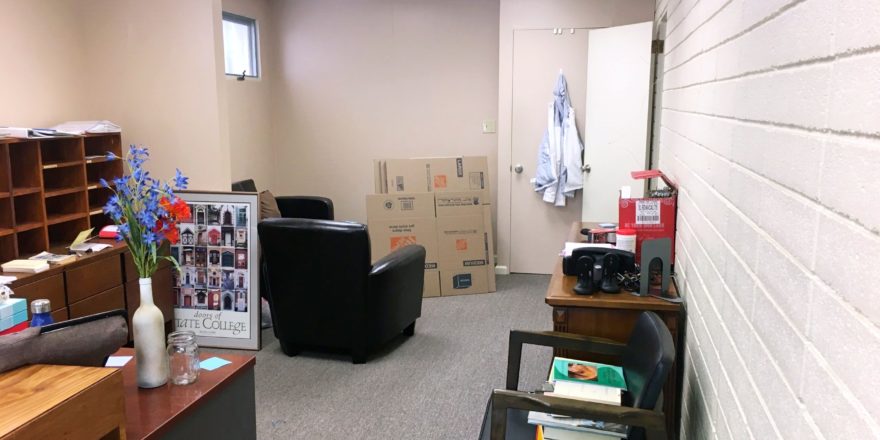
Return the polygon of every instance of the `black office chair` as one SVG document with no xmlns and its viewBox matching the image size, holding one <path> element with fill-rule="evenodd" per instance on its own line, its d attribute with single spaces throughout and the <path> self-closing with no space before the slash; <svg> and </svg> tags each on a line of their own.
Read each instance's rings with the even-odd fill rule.
<svg viewBox="0 0 880 440">
<path fill-rule="evenodd" d="M 326 197 L 314 196 L 276 196 L 275 199 L 278 205 L 279 210 L 283 218 L 302 218 L 332 220 L 334 219 L 334 209 L 332 200 Z M 253 178 L 240 181 L 233 182 L 231 186 L 231 190 L 237 192 L 258 192 Z"/>
<path fill-rule="evenodd" d="M 511 331 L 510 336 L 506 389 L 494 390 L 486 408 L 480 435 L 480 440 L 526 439 L 531 440 L 535 438 L 535 426 L 528 424 L 528 411 L 535 411 L 628 425 L 627 440 L 646 440 L 646 430 L 651 432 L 651 438 L 667 438 L 664 413 L 656 410 L 661 392 L 674 360 L 675 352 L 671 334 L 661 319 L 654 312 L 646 311 L 640 315 L 626 345 L 600 338 L 557 332 L 541 332 Z M 622 406 L 617 406 L 526 392 L 516 391 L 519 379 L 520 363 L 523 344 L 539 345 L 603 355 L 620 356 L 627 389 L 622 398 Z"/>
<path fill-rule="evenodd" d="M 274 331 L 284 353 L 290 356 L 298 354 L 301 350 L 314 348 L 343 350 L 352 353 L 353 363 L 364 363 L 369 351 L 389 341 L 401 333 L 413 336 L 416 318 L 420 318 L 424 277 L 425 249 L 419 245 L 410 245 L 397 250 L 371 264 L 370 245 L 366 226 L 358 223 L 320 220 L 275 218 L 259 222 L 258 229 L 265 267 L 266 286 L 270 300 Z"/>
</svg>

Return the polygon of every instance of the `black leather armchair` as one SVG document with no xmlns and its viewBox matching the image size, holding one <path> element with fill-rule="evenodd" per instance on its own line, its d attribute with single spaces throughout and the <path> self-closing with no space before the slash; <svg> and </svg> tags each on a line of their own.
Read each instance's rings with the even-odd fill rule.
<svg viewBox="0 0 880 440">
<path fill-rule="evenodd" d="M 358 223 L 308 219 L 279 219 L 266 219 L 258 224 L 258 232 L 263 253 L 266 287 L 270 299 L 274 331 L 284 353 L 292 357 L 305 349 L 319 348 L 350 351 L 354 363 L 364 363 L 368 352 L 389 341 L 400 333 L 413 336 L 416 320 L 421 313 L 425 250 L 422 246 L 414 245 L 397 250 L 371 265 L 370 244 L 366 226 Z"/>
<path fill-rule="evenodd" d="M 334 212 L 333 203 L 331 199 L 325 197 L 315 196 L 277 196 L 275 199 L 283 218 L 302 218 L 332 220 L 334 219 Z M 258 192 L 253 178 L 240 181 L 233 182 L 231 186 L 231 191 L 244 192 Z"/>
<path fill-rule="evenodd" d="M 531 440 L 535 438 L 535 427 L 527 423 L 528 411 L 538 411 L 621 424 L 629 426 L 626 439 L 631 440 L 646 440 L 646 430 L 652 432 L 651 438 L 667 438 L 664 413 L 655 410 L 675 355 L 675 350 L 670 332 L 661 319 L 653 312 L 647 311 L 640 315 L 626 345 L 600 338 L 557 332 L 539 332 L 511 331 L 510 336 L 506 390 L 494 390 L 484 415 L 480 436 L 480 440 L 526 439 Z M 617 406 L 517 391 L 523 343 L 620 357 L 627 388 L 622 398 L 622 406 Z"/>
</svg>

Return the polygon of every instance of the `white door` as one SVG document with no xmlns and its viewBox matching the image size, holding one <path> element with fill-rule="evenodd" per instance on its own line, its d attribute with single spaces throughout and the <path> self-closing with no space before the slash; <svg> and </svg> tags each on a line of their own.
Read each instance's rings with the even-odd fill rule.
<svg viewBox="0 0 880 440">
<path fill-rule="evenodd" d="M 630 172 L 645 169 L 647 162 L 647 141 L 649 122 L 649 108 L 652 23 L 647 22 L 610 28 L 591 30 L 589 37 L 589 58 L 587 62 L 586 121 L 584 136 L 584 163 L 589 165 L 590 172 L 585 173 L 584 183 L 582 220 L 587 221 L 618 221 L 618 189 L 624 185 L 632 186 L 632 197 L 640 197 L 643 193 L 643 183 L 631 180 Z"/>
<path fill-rule="evenodd" d="M 531 273 L 551 273 L 572 223 L 581 218 L 581 196 L 568 200 L 567 206 L 562 208 L 543 202 L 539 193 L 535 193 L 529 180 L 535 176 L 539 145 L 547 126 L 547 105 L 554 100 L 553 92 L 560 69 L 567 78 L 570 99 L 576 113 L 578 130 L 583 137 L 584 117 L 583 103 L 586 97 L 587 77 L 588 29 L 575 29 L 574 34 L 567 28 L 561 33 L 555 33 L 550 29 L 515 30 L 513 41 L 511 155 L 511 253 L 510 272 Z M 518 173 L 517 165 L 522 165 L 522 170 Z"/>
</svg>

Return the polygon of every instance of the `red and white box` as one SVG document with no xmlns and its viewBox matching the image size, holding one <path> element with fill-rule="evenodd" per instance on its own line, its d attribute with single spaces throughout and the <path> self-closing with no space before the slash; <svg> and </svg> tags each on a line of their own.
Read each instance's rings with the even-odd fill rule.
<svg viewBox="0 0 880 440">
<path fill-rule="evenodd" d="M 647 197 L 639 198 L 619 198 L 619 227 L 623 229 L 636 229 L 636 261 L 640 262 L 640 253 L 642 242 L 647 239 L 670 238 L 672 242 L 669 264 L 674 264 L 677 202 L 677 186 L 659 170 L 646 170 L 644 171 L 633 171 L 631 175 L 633 179 L 640 180 L 656 178 L 662 179 L 670 189 L 672 194 L 668 197 L 656 198 Z"/>
</svg>

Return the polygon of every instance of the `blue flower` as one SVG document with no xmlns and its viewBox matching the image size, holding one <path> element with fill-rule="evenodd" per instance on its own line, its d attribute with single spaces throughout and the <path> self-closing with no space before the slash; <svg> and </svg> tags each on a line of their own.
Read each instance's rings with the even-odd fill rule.
<svg viewBox="0 0 880 440">
<path fill-rule="evenodd" d="M 107 152 L 106 156 L 105 156 L 108 161 L 111 161 L 119 159 L 120 158 L 113 153 L 114 152 Z"/>
<path fill-rule="evenodd" d="M 181 190 L 186 189 L 188 185 L 188 178 L 184 176 L 180 170 L 176 169 L 174 180 L 174 188 Z"/>
<path fill-rule="evenodd" d="M 142 234 L 143 236 L 144 242 L 148 245 L 158 243 L 158 237 L 151 231 L 147 231 Z"/>
<path fill-rule="evenodd" d="M 118 226 L 116 240 L 121 241 L 127 237 L 130 236 L 130 229 L 128 224 L 126 223 L 118 224 Z"/>
<path fill-rule="evenodd" d="M 105 188 L 109 188 L 110 186 L 110 184 L 104 178 L 100 178 L 99 181 L 100 185 Z"/>
</svg>

